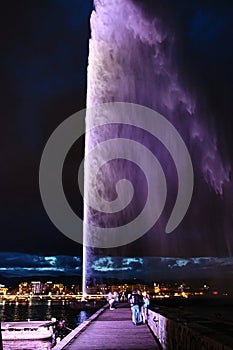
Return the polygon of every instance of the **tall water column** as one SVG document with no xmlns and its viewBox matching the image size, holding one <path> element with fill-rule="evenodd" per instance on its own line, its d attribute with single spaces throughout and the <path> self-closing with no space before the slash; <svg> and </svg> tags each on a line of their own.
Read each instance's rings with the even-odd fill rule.
<svg viewBox="0 0 233 350">
<path fill-rule="evenodd" d="M 142 7 L 140 1 L 122 0 L 94 0 L 95 7 L 91 16 L 91 37 L 89 45 L 87 108 L 94 107 L 102 103 L 113 102 L 129 102 L 149 107 L 162 114 L 178 129 L 189 148 L 195 164 L 198 164 L 197 172 L 202 172 L 203 176 L 216 193 L 222 193 L 223 184 L 228 180 L 228 169 L 223 166 L 217 145 L 217 140 L 214 129 L 211 123 L 207 127 L 203 120 L 197 98 L 190 93 L 188 87 L 183 85 L 180 79 L 181 73 L 174 59 L 174 55 L 176 42 L 175 35 L 169 28 L 169 24 L 160 18 L 159 14 L 149 14 Z M 84 217 L 84 222 L 103 227 L 110 227 L 130 221 L 143 207 L 147 193 L 147 187 L 143 183 L 143 176 L 133 163 L 117 160 L 110 164 L 102 167 L 99 171 L 97 178 L 99 194 L 103 196 L 109 201 L 113 201 L 117 195 L 113 185 L 122 177 L 128 179 L 134 184 L 134 190 L 140 192 L 132 204 L 123 211 L 114 215 L 105 215 L 85 204 Z M 86 153 L 95 145 L 109 138 L 116 138 L 125 137 L 132 138 L 150 148 L 151 152 L 156 152 L 163 166 L 171 192 L 175 191 L 178 182 L 174 174 L 174 166 L 168 161 L 169 156 L 163 146 L 157 143 L 153 146 L 154 140 L 147 134 L 132 127 L 122 128 L 118 125 L 113 127 L 97 128 L 86 136 Z M 96 252 L 93 247 L 88 247 L 85 243 L 90 232 L 85 227 L 84 234 L 83 267 L 84 265 L 83 281 L 84 293 L 88 292 L 85 287 L 92 274 L 91 266 Z M 114 123 L 114 116 L 109 115 L 97 116 L 93 113 L 89 113 L 86 119 L 87 130 L 94 124 L 94 118 L 103 118 L 103 122 Z M 88 163 L 85 167 L 85 177 L 89 177 L 92 172 L 92 164 Z M 89 193 L 92 189 L 85 184 L 85 194 Z M 155 234 L 159 235 L 165 233 L 157 227 Z M 165 241 L 169 251 L 171 242 Z M 148 215 L 153 215 L 153 207 Z M 198 147 L 198 153 L 194 153 Z"/>
</svg>

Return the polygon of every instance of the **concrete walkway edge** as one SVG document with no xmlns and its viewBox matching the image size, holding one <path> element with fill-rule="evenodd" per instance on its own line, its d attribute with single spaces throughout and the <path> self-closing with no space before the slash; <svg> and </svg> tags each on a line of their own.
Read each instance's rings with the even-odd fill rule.
<svg viewBox="0 0 233 350">
<path fill-rule="evenodd" d="M 73 342 L 73 340 L 79 336 L 81 332 L 83 332 L 93 320 L 94 320 L 109 307 L 108 303 L 100 309 L 95 313 L 87 320 L 83 322 L 77 327 L 72 331 L 65 337 L 56 345 L 51 349 L 56 350 L 60 350 L 65 349 L 65 347 L 69 344 Z"/>
</svg>

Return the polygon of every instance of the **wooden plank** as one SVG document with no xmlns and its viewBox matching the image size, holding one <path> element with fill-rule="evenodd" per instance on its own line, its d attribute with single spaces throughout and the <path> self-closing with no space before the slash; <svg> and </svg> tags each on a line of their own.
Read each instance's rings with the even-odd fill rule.
<svg viewBox="0 0 233 350">
<path fill-rule="evenodd" d="M 99 317 L 89 324 L 83 332 L 69 344 L 62 349 L 68 350 L 98 350 L 103 349 L 108 350 L 112 349 L 125 350 L 140 350 L 144 349 L 151 350 L 158 350 L 159 348 L 154 337 L 150 331 L 147 325 L 140 325 L 136 326 L 132 324 L 131 317 L 131 312 L 130 308 L 121 307 L 120 303 L 118 308 L 114 310 L 106 309 Z"/>
</svg>

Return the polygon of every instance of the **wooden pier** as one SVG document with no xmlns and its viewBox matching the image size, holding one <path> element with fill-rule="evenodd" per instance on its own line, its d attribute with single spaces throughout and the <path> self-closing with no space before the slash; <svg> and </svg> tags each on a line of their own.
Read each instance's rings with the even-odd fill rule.
<svg viewBox="0 0 233 350">
<path fill-rule="evenodd" d="M 109 308 L 104 308 L 95 314 L 87 321 L 82 324 L 78 327 L 53 348 L 55 350 L 103 350 L 101 349 L 127 350 L 131 349 L 136 350 L 157 350 L 161 349 L 158 344 L 154 336 L 147 325 L 143 324 L 135 326 L 132 322 L 131 317 L 131 310 L 127 304 L 118 304 L 117 309 L 113 310 L 109 310 Z"/>
</svg>

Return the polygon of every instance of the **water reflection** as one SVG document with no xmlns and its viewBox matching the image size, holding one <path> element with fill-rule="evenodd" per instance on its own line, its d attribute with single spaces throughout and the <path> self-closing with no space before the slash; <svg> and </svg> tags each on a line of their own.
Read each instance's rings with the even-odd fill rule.
<svg viewBox="0 0 233 350">
<path fill-rule="evenodd" d="M 14 303 L 12 306 L 12 310 L 14 307 L 14 314 L 13 312 L 14 318 L 14 319 L 18 319 L 19 316 L 18 305 L 19 307 L 18 302 L 16 302 L 14 306 Z"/>
<path fill-rule="evenodd" d="M 86 315 L 86 311 L 80 311 L 78 315 L 77 316 L 77 325 L 81 324 L 83 322 L 87 319 Z"/>
<path fill-rule="evenodd" d="M 49 300 L 47 304 L 46 319 L 51 319 L 53 317 L 51 313 L 51 300 Z"/>
<path fill-rule="evenodd" d="M 94 311 L 89 310 L 85 311 L 79 311 L 70 309 L 68 302 L 51 302 L 51 300 L 46 302 L 42 302 L 18 303 L 16 306 L 16 303 L 0 303 L 0 316 L 2 322 L 23 321 L 30 319 L 31 321 L 40 320 L 50 320 L 55 317 L 58 320 L 65 320 L 66 326 L 72 329 L 76 328 L 80 324 L 85 321 L 92 315 Z M 4 341 L 4 350 L 35 350 L 33 349 L 42 350 L 49 350 L 52 346 L 51 342 L 47 340 L 45 341 L 37 340 L 39 341 L 28 341 Z"/>
</svg>

